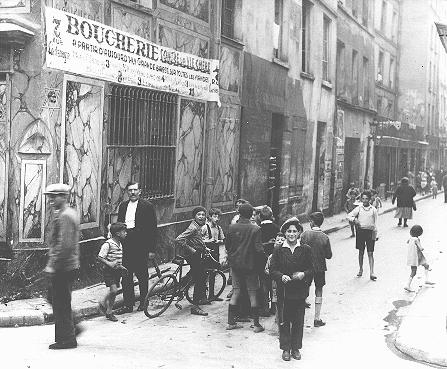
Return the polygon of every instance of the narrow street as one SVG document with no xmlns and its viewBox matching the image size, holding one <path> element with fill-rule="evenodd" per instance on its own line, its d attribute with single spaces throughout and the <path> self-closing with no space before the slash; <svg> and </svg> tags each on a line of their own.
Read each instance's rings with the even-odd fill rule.
<svg viewBox="0 0 447 369">
<path fill-rule="evenodd" d="M 85 332 L 79 338 L 79 346 L 76 350 L 49 351 L 46 346 L 53 341 L 54 325 L 23 328 L 0 329 L 3 368 L 58 368 L 62 365 L 66 368 L 219 368 L 279 368 L 292 366 L 306 368 L 421 368 L 425 366 L 409 360 L 393 347 L 392 338 L 401 313 L 415 296 L 402 290 L 410 270 L 406 265 L 406 243 L 410 228 L 398 228 L 393 217 L 394 213 L 388 213 L 379 217 L 380 239 L 376 244 L 376 282 L 369 281 L 367 264 L 362 278 L 357 277 L 357 253 L 348 228 L 330 235 L 334 256 L 328 264 L 327 283 L 324 292 L 322 318 L 328 323 L 325 327 L 313 328 L 313 288 L 309 297 L 312 307 L 306 311 L 306 324 L 301 361 L 288 363 L 281 360 L 273 318 L 264 318 L 266 333 L 256 334 L 251 333 L 248 322 L 243 329 L 229 332 L 225 331 L 227 302 L 215 303 L 205 309 L 211 314 L 207 317 L 191 316 L 186 301 L 182 312 L 172 306 L 161 317 L 150 320 L 141 312 L 121 316 L 119 323 L 112 323 L 100 317 L 84 322 Z M 446 244 L 442 238 L 447 212 L 447 204 L 443 204 L 443 196 L 439 196 L 437 200 L 427 199 L 417 203 L 418 209 L 409 225 L 421 224 L 425 230 L 421 239 L 434 268 L 445 268 L 446 262 L 442 252 Z M 424 279 L 414 279 L 415 285 Z M 424 272 L 419 269 L 418 277 Z"/>
</svg>

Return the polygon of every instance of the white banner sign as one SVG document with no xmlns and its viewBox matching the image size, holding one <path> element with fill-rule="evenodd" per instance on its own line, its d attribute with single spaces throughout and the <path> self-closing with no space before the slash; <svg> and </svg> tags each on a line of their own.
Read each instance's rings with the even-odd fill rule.
<svg viewBox="0 0 447 369">
<path fill-rule="evenodd" d="M 219 102 L 219 60 L 202 58 L 158 45 L 142 38 L 76 15 L 52 8 L 46 6 L 45 10 L 46 54 L 46 67 L 90 77 L 111 82 L 166 91 L 200 99 Z"/>
</svg>

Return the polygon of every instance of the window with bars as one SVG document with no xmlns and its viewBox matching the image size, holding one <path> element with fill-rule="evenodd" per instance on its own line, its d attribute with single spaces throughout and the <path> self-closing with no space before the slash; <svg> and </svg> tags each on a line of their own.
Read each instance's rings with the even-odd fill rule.
<svg viewBox="0 0 447 369">
<path fill-rule="evenodd" d="M 160 198 L 169 198 L 174 196 L 174 182 L 177 110 L 177 95 L 169 93 L 125 86 L 113 85 L 111 89 L 110 100 L 110 121 L 107 134 L 108 138 L 107 145 L 109 169 L 113 171 L 118 170 L 116 163 L 125 161 L 124 157 L 131 161 L 129 179 L 138 181 L 144 197 L 153 199 Z M 120 177 L 125 174 L 114 173 L 114 177 Z"/>
<path fill-rule="evenodd" d="M 221 34 L 230 38 L 234 38 L 234 22 L 235 4 L 235 0 L 222 0 L 222 7 L 221 28 Z"/>
</svg>

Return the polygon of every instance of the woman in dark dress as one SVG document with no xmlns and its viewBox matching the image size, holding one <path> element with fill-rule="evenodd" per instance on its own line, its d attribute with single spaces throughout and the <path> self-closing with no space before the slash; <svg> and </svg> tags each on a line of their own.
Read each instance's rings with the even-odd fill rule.
<svg viewBox="0 0 447 369">
<path fill-rule="evenodd" d="M 308 296 L 309 292 L 309 280 L 312 274 L 313 270 L 311 250 L 309 246 L 301 244 L 299 239 L 303 229 L 298 219 L 294 217 L 288 220 L 282 225 L 281 230 L 284 234 L 286 238 L 282 246 L 273 251 L 270 267 L 270 272 L 272 277 L 277 283 L 278 315 L 280 348 L 283 350 L 282 359 L 289 362 L 291 356 L 297 360 L 301 360 L 301 355 L 299 351 L 302 347 L 305 307 L 305 300 Z"/>
<path fill-rule="evenodd" d="M 407 219 L 412 219 L 412 215 L 413 209 L 416 210 L 413 198 L 417 195 L 413 187 L 409 185 L 409 181 L 407 177 L 403 177 L 400 184 L 395 191 L 392 200 L 393 205 L 397 198 L 397 209 L 394 217 L 399 219 L 398 226 L 402 226 L 402 217 L 404 221 L 403 224 L 404 227 L 408 227 L 407 223 Z"/>
</svg>

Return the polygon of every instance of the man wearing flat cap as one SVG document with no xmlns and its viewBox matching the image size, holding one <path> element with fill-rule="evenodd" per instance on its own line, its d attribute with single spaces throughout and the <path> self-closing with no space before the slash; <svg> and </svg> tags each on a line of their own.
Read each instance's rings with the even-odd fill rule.
<svg viewBox="0 0 447 369">
<path fill-rule="evenodd" d="M 79 218 L 77 212 L 68 205 L 68 198 L 70 191 L 70 187 L 62 183 L 48 185 L 45 192 L 53 212 L 53 217 L 50 229 L 48 260 L 45 271 L 49 275 L 50 283 L 49 300 L 52 305 L 55 324 L 55 342 L 48 347 L 51 349 L 64 349 L 77 347 L 76 334 L 81 329 L 75 327 L 71 306 L 71 299 L 72 285 L 77 276 L 77 273 L 80 265 L 79 256 Z"/>
<path fill-rule="evenodd" d="M 202 228 L 205 224 L 206 220 L 206 209 L 200 206 L 195 208 L 192 213 L 193 220 L 185 231 L 176 238 L 175 243 L 180 249 L 180 253 L 184 256 L 190 266 L 190 270 L 194 283 L 194 290 L 193 301 L 194 305 L 191 309 L 191 314 L 206 316 L 209 314 L 202 310 L 199 305 L 211 304 L 206 298 L 206 276 L 201 257 L 202 252 L 205 250 L 205 244 L 202 235 Z"/>
<path fill-rule="evenodd" d="M 123 243 L 123 266 L 129 271 L 122 279 L 124 306 L 117 314 L 128 313 L 133 311 L 135 297 L 133 277 L 135 273 L 138 280 L 140 296 L 140 300 L 138 311 L 144 311 L 144 301 L 148 291 L 148 259 L 154 257 L 155 253 L 157 234 L 157 220 L 154 206 L 149 202 L 140 198 L 141 194 L 141 190 L 138 182 L 128 182 L 127 189 L 129 200 L 123 202 L 119 205 L 118 214 L 118 222 L 126 223 L 127 229 L 127 236 Z"/>
</svg>

